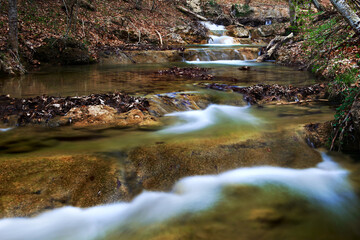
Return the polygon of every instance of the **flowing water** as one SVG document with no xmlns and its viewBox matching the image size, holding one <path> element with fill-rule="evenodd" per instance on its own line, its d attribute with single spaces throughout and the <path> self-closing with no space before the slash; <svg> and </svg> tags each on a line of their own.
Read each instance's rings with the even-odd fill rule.
<svg viewBox="0 0 360 240">
<path fill-rule="evenodd" d="M 35 239 L 189 239 L 359 239 L 360 216 L 358 195 L 360 191 L 358 162 L 345 155 L 320 153 L 307 146 L 300 135 L 303 125 L 312 122 L 322 122 L 332 119 L 334 111 L 329 105 L 317 103 L 307 105 L 277 106 L 271 105 L 260 108 L 246 105 L 239 94 L 200 89 L 196 84 L 205 81 L 155 74 L 157 70 L 173 66 L 193 66 L 210 67 L 215 79 L 210 81 L 240 86 L 246 86 L 265 82 L 300 86 L 315 83 L 314 78 L 310 74 L 270 63 L 259 63 L 243 59 L 216 59 L 193 61 L 189 59 L 183 63 L 151 64 L 124 66 L 103 66 L 65 67 L 44 69 L 21 78 L 0 79 L 1 93 L 19 97 L 26 97 L 44 94 L 61 96 L 86 94 L 119 90 L 136 95 L 156 98 L 164 94 L 175 103 L 178 95 L 185 92 L 207 100 L 203 109 L 169 113 L 162 117 L 163 126 L 154 128 L 112 128 L 108 129 L 88 128 L 82 129 L 67 127 L 48 129 L 40 127 L 0 128 L 0 160 L 6 170 L 11 165 L 23 160 L 26 167 L 22 171 L 33 168 L 36 159 L 83 154 L 101 156 L 117 156 L 126 171 L 136 167 L 136 175 L 146 177 L 142 184 L 143 191 L 133 195 L 130 201 L 110 201 L 111 203 L 84 208 L 69 206 L 48 210 L 44 208 L 27 218 L 5 218 L 0 220 L 0 240 Z M 37 178 L 39 171 L 35 169 L 24 179 L 14 182 L 11 189 L 22 192 L 38 183 L 32 181 L 55 181 L 56 170 L 47 178 Z M 215 34 L 223 36 L 225 27 L 205 24 Z M 1 201 L 5 203 L 11 194 L 0 188 Z M 251 71 L 239 71 L 238 66 L 251 66 Z M 0 181 L 5 181 L 18 173 L 14 171 Z M 218 39 L 208 44 L 229 44 Z M 18 209 L 27 208 L 26 203 L 19 202 Z M 231 46 L 241 55 L 243 48 Z M 192 47 L 196 51 L 203 51 L 204 46 Z M 5 210 L 0 208 L 2 215 L 6 217 Z M 86 193 L 82 198 L 91 198 Z M 215 47 L 215 52 L 223 49 Z"/>
</svg>

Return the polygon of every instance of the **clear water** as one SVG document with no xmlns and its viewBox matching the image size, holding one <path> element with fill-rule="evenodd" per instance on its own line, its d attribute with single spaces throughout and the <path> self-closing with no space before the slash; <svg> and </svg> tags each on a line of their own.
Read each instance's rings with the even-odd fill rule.
<svg viewBox="0 0 360 240">
<path fill-rule="evenodd" d="M 326 104 L 250 107 L 243 103 L 239 94 L 200 89 L 196 84 L 204 81 L 156 74 L 158 70 L 174 66 L 192 66 L 211 67 L 210 73 L 215 76 L 214 80 L 205 81 L 245 86 L 258 83 L 304 85 L 316 82 L 310 74 L 270 63 L 258 64 L 252 61 L 220 61 L 120 66 L 116 65 L 108 66 L 100 65 L 50 68 L 41 70 L 19 78 L 0 78 L 0 93 L 18 97 L 26 97 L 44 94 L 61 96 L 120 91 L 149 96 L 155 94 L 184 91 L 193 91 L 210 96 L 213 104 L 202 110 L 170 113 L 162 119 L 164 126 L 150 129 L 131 128 L 127 129 L 79 129 L 68 127 L 53 129 L 30 127 L 0 130 L 0 145 L 16 149 L 12 152 L 0 147 L 0 164 L 19 159 L 31 164 L 32 159 L 53 156 L 70 156 L 78 154 L 107 154 L 148 147 L 158 160 L 155 164 L 160 166 L 167 161 L 176 161 L 172 151 L 185 155 L 184 161 L 190 158 L 189 169 L 193 163 L 199 171 L 189 171 L 173 178 L 169 170 L 166 178 L 171 178 L 172 189 L 163 188 L 160 182 L 156 188 L 163 191 L 144 191 L 129 202 L 118 202 L 83 209 L 71 206 L 55 209 L 30 218 L 12 218 L 0 220 L 0 239 L 216 239 L 358 239 L 360 222 L 358 194 L 360 186 L 357 174 L 360 168 L 357 163 L 340 154 L 336 155 L 318 154 L 304 144 L 299 135 L 304 124 L 312 122 L 322 122 L 332 119 L 334 111 Z M 218 174 L 201 170 L 207 159 L 222 162 L 231 161 L 244 153 L 245 164 L 238 162 L 230 163 L 228 168 L 217 170 Z M 35 178 L 31 177 L 25 181 L 17 184 L 16 188 L 26 188 Z M 238 66 L 251 66 L 251 71 L 239 71 Z M 309 155 L 321 159 L 321 163 L 309 161 Z M 222 153 L 218 157 L 210 155 L 213 151 Z M 285 167 L 294 163 L 298 168 Z M 264 148 L 269 152 L 256 153 Z M 174 159 L 166 159 L 168 152 Z M 205 159 L 201 164 L 195 161 Z M 193 150 L 186 156 L 188 149 Z"/>
</svg>

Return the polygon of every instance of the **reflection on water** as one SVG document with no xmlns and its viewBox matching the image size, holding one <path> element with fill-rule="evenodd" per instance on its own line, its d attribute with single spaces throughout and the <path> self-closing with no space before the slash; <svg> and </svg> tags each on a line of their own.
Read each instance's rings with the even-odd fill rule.
<svg viewBox="0 0 360 240">
<path fill-rule="evenodd" d="M 176 65 L 180 67 L 186 67 L 193 66 L 193 64 L 179 63 L 174 64 L 152 64 L 114 65 L 106 66 L 100 65 L 57 67 L 49 68 L 20 77 L 10 78 L 0 78 L 0 94 L 9 94 L 13 97 L 26 97 L 40 95 L 44 94 L 58 96 L 64 96 L 87 95 L 93 93 L 101 93 L 119 91 L 124 91 L 131 94 L 142 95 L 157 93 L 161 93 L 192 90 L 192 85 L 196 80 L 181 78 L 169 75 L 158 75 L 153 72 Z M 237 64 L 232 64 L 236 66 L 217 64 L 201 64 L 201 67 L 211 67 L 212 69 L 209 73 L 215 76 L 214 82 L 246 86 L 264 82 L 271 83 L 301 85 L 314 83 L 314 79 L 309 73 L 296 71 L 290 68 L 278 66 L 270 63 L 261 64 L 257 64 L 253 62 L 240 61 L 239 65 L 256 65 L 249 71 L 243 71 L 239 70 Z"/>
</svg>

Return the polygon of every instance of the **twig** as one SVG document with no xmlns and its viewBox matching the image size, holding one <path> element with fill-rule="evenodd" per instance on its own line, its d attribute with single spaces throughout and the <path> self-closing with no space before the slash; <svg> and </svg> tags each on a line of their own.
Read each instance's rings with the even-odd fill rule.
<svg viewBox="0 0 360 240">
<path fill-rule="evenodd" d="M 351 111 L 353 107 L 355 104 L 357 98 L 359 97 L 360 91 L 359 91 L 354 98 L 354 101 L 344 120 L 341 123 L 337 129 L 337 130 L 333 139 L 332 142 L 330 149 L 330 151 L 332 151 L 334 147 L 335 143 L 336 140 L 340 130 L 340 127 L 345 124 L 345 125 L 341 132 L 340 136 L 342 136 L 344 131 L 345 131 L 345 129 L 347 125 L 347 121 L 350 116 Z"/>
<path fill-rule="evenodd" d="M 163 42 L 161 34 L 156 30 L 155 31 L 159 37 L 160 45 L 163 46 Z"/>
</svg>

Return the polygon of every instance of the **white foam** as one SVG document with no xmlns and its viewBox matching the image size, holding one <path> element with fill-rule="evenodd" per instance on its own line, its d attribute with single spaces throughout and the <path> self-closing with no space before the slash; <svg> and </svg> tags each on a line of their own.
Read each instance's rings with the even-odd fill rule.
<svg viewBox="0 0 360 240">
<path fill-rule="evenodd" d="M 233 37 L 225 36 L 221 36 L 209 35 L 210 38 L 208 42 L 209 45 L 226 45 L 230 46 L 234 45 L 234 39 Z"/>
<path fill-rule="evenodd" d="M 0 128 L 0 132 L 4 132 L 9 131 L 13 128 Z"/>
<path fill-rule="evenodd" d="M 195 110 L 180 112 L 176 112 L 165 115 L 168 116 L 178 117 L 181 122 L 173 126 L 171 126 L 160 131 L 160 133 L 176 133 L 178 134 L 196 131 L 206 128 L 221 122 L 235 122 L 239 124 L 244 124 L 251 125 L 256 124 L 261 121 L 258 119 L 249 112 L 250 109 L 249 106 L 240 107 L 225 105 L 221 105 L 213 104 L 202 110 Z"/>
<path fill-rule="evenodd" d="M 226 30 L 225 26 L 221 25 L 218 25 L 208 21 L 201 21 L 200 23 L 205 26 L 208 30 L 213 31 L 224 31 Z"/>
<path fill-rule="evenodd" d="M 242 66 L 252 66 L 259 65 L 262 63 L 258 63 L 253 60 L 216 60 L 214 61 L 186 61 L 186 63 L 191 64 L 204 64 L 221 65 L 225 65 Z"/>
<path fill-rule="evenodd" d="M 337 211 L 350 206 L 355 196 L 347 180 L 348 172 L 332 162 L 329 158 L 325 156 L 325 161 L 315 168 L 303 169 L 294 169 L 264 166 L 260 167 L 242 168 L 230 171 L 217 175 L 197 176 L 184 178 L 178 182 L 170 193 L 158 192 L 144 192 L 129 203 L 118 203 L 84 209 L 72 207 L 66 207 L 47 212 L 33 218 L 16 218 L 0 220 L 0 235 L 2 240 L 44 240 L 59 239 L 66 240 L 70 239 L 83 240 L 96 239 L 104 236 L 108 230 L 115 229 L 120 230 L 130 224 L 136 224 L 140 229 L 142 224 L 148 224 L 165 220 L 183 213 L 191 213 L 209 208 L 218 200 L 224 187 L 230 185 L 251 185 L 260 187 L 269 184 L 284 186 L 300 194 L 327 209 Z M 332 167 L 323 167 L 329 163 Z M 248 199 L 239 199 L 240 202 Z"/>
</svg>

